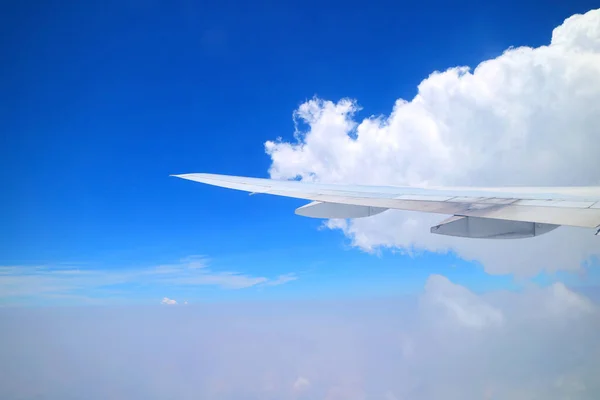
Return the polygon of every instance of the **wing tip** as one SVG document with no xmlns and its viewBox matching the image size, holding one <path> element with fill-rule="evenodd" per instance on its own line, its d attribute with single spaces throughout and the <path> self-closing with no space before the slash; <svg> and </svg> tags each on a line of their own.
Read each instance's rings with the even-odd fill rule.
<svg viewBox="0 0 600 400">
<path fill-rule="evenodd" d="M 175 177 L 183 179 L 188 179 L 193 176 L 200 177 L 207 174 L 197 173 L 186 173 L 182 174 L 170 174 L 169 177 Z"/>
</svg>

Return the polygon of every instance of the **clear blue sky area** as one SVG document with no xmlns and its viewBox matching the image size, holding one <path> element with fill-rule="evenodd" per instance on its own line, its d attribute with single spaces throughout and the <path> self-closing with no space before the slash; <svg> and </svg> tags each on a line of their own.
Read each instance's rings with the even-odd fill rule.
<svg viewBox="0 0 600 400">
<path fill-rule="evenodd" d="M 391 295 L 419 290 L 430 273 L 441 273 L 475 290 L 514 287 L 512 277 L 487 276 L 478 265 L 468 264 L 449 255 L 426 255 L 416 258 L 390 254 L 370 255 L 348 247 L 349 243 L 339 231 L 317 230 L 322 221 L 298 217 L 292 212 L 303 201 L 265 196 L 256 196 L 192 183 L 168 176 L 175 173 L 206 172 L 265 177 L 271 161 L 262 148 L 266 140 L 293 138 L 292 114 L 299 104 L 315 95 L 332 100 L 348 97 L 359 99 L 363 115 L 389 113 L 396 98 L 412 99 L 418 83 L 434 71 L 458 65 L 471 65 L 496 56 L 510 46 L 549 44 L 551 31 L 567 17 L 599 6 L 595 1 L 549 1 L 547 7 L 539 7 L 539 1 L 299 2 L 162 1 L 110 1 L 8 2 L 2 5 L 0 28 L 3 59 L 0 77 L 0 182 L 3 188 L 0 211 L 0 265 L 33 274 L 32 268 L 43 267 L 50 271 L 74 268 L 103 275 L 174 264 L 191 255 L 208 256 L 207 267 L 216 277 L 228 272 L 271 279 L 294 273 L 297 279 L 286 284 L 233 290 L 209 285 L 190 286 L 166 285 L 140 280 L 109 278 L 103 288 L 82 285 L 65 289 L 65 296 L 107 298 L 116 293 L 121 300 L 158 301 L 163 297 L 201 299 L 264 298 L 343 295 Z M 33 293 L 15 293 L 10 301 L 42 302 L 48 300 Z"/>
</svg>

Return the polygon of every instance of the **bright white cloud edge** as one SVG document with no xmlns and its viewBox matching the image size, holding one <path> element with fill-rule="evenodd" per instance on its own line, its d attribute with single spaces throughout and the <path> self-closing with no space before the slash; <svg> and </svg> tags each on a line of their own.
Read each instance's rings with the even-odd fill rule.
<svg viewBox="0 0 600 400">
<path fill-rule="evenodd" d="M 165 297 L 161 300 L 161 304 L 168 305 L 176 305 L 177 303 L 177 301 L 173 299 L 167 298 L 169 297 Z"/>
<path fill-rule="evenodd" d="M 354 118 L 360 108 L 354 100 L 344 99 L 336 103 L 316 98 L 303 103 L 294 113 L 296 126 L 306 126 L 305 130 L 295 132 L 296 142 L 268 141 L 265 147 L 272 160 L 270 176 L 277 179 L 301 178 L 302 180 L 380 185 L 470 185 L 489 186 L 600 185 L 600 171 L 598 167 L 600 108 L 600 10 L 593 10 L 583 15 L 573 15 L 553 31 L 550 45 L 536 48 L 524 47 L 507 49 L 500 57 L 482 62 L 472 71 L 464 66 L 433 73 L 419 84 L 417 96 L 410 101 L 397 100 L 390 115 L 367 118 L 359 121 Z M 588 230 L 564 227 L 540 237 L 516 241 L 475 241 L 430 234 L 429 227 L 444 219 L 437 215 L 389 211 L 373 217 L 346 221 L 328 221 L 325 226 L 340 230 L 351 239 L 353 245 L 368 252 L 389 248 L 411 253 L 422 251 L 445 252 L 454 251 L 462 258 L 481 262 L 489 273 L 514 273 L 525 276 L 535 275 L 541 271 L 578 270 L 583 262 L 600 254 L 600 239 Z"/>
</svg>

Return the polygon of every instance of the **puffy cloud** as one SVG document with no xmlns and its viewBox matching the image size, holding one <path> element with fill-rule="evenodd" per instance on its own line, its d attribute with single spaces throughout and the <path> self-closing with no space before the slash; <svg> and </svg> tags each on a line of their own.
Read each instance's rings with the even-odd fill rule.
<svg viewBox="0 0 600 400">
<path fill-rule="evenodd" d="M 301 391 L 309 387 L 311 385 L 310 384 L 309 380 L 301 376 L 299 376 L 293 385 L 293 390 L 296 391 Z"/>
<path fill-rule="evenodd" d="M 600 343 L 597 339 L 600 321 L 597 304 L 563 285 L 527 288 L 521 292 L 500 292 L 478 295 L 442 277 L 432 275 L 419 298 L 322 302 L 233 303 L 169 308 L 147 307 L 0 309 L 0 320 L 7 322 L 0 331 L 0 354 L 11 363 L 0 364 L 0 398 L 127 398 L 131 399 L 186 398 L 232 399 L 239 398 L 316 399 L 496 399 L 594 399 L 600 390 Z"/>
<path fill-rule="evenodd" d="M 464 287 L 452 283 L 447 278 L 440 275 L 432 275 L 428 280 L 425 289 L 425 294 L 422 299 L 428 308 L 438 311 L 442 311 L 445 316 L 451 318 L 461 325 L 470 328 L 481 329 L 488 326 L 499 325 L 503 324 L 503 316 L 502 312 L 491 306 Z"/>
<path fill-rule="evenodd" d="M 170 305 L 176 305 L 177 303 L 177 301 L 173 299 L 170 299 L 166 297 L 164 297 L 161 302 L 161 304 Z"/>
<path fill-rule="evenodd" d="M 529 186 L 562 185 L 600 185 L 598 125 L 600 117 L 600 10 L 592 10 L 585 14 L 571 17 L 553 31 L 550 45 L 534 48 L 528 47 L 510 48 L 498 57 L 482 62 L 473 71 L 466 66 L 433 73 L 418 86 L 418 93 L 411 101 L 397 100 L 390 114 L 358 120 L 359 105 L 348 98 L 335 102 L 315 98 L 301 105 L 295 112 L 297 142 L 269 141 L 264 145 L 272 160 L 270 176 L 279 179 L 300 178 L 307 181 L 338 182 L 376 185 Z M 591 231 L 564 227 L 540 237 L 516 241 L 473 241 L 429 234 L 429 227 L 441 220 L 442 216 L 395 211 L 388 211 L 375 217 L 326 224 L 331 228 L 343 231 L 355 245 L 367 251 L 390 248 L 413 252 L 425 250 L 439 252 L 454 251 L 464 259 L 481 261 L 488 272 L 533 275 L 541 270 L 578 269 L 582 261 L 600 253 L 600 242 Z"/>
<path fill-rule="evenodd" d="M 550 288 L 552 296 L 548 305 L 548 306 L 552 312 L 567 313 L 572 315 L 574 313 L 588 313 L 593 311 L 594 307 L 588 299 L 578 294 L 571 291 L 561 282 L 558 282 L 553 284 Z"/>
</svg>

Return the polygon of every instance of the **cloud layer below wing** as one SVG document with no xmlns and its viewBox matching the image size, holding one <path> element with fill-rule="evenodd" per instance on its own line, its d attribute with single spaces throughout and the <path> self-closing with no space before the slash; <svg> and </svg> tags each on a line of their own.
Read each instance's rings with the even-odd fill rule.
<svg viewBox="0 0 600 400">
<path fill-rule="evenodd" d="M 600 343 L 597 339 L 600 322 L 597 304 L 561 284 L 525 290 L 521 293 L 503 292 L 477 295 L 441 276 L 432 275 L 419 298 L 327 302 L 239 303 L 183 306 L 1 309 L 0 353 L 7 362 L 0 365 L 0 398 L 73 398 L 102 399 L 114 397 L 136 399 L 183 398 L 237 399 L 241 398 L 298 399 L 448 399 L 593 399 L 600 390 Z"/>
</svg>

